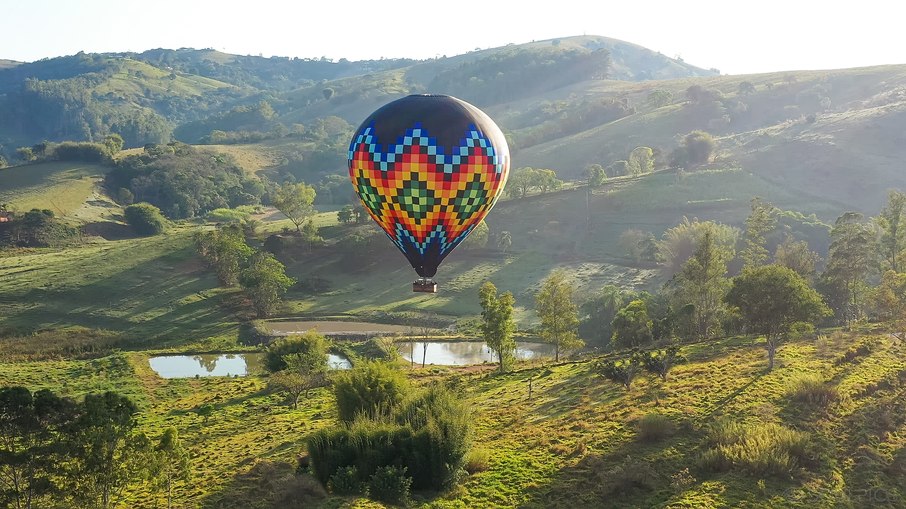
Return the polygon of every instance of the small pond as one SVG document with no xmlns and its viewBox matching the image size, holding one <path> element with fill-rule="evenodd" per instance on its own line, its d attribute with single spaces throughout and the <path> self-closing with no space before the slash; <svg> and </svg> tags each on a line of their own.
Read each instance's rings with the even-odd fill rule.
<svg viewBox="0 0 906 509">
<path fill-rule="evenodd" d="M 244 376 L 251 373 L 259 373 L 264 371 L 264 354 L 259 352 L 253 353 L 223 354 L 169 355 L 150 357 L 149 362 L 151 367 L 161 378 L 186 378 L 214 376 Z M 351 365 L 350 361 L 344 357 L 333 354 L 328 354 L 328 363 L 331 369 L 349 369 Z"/>
<path fill-rule="evenodd" d="M 485 362 L 496 362 L 496 357 L 493 351 L 489 349 L 486 343 L 481 342 L 455 341 L 399 342 L 397 348 L 406 360 L 415 362 L 428 364 L 441 365 L 466 365 L 481 364 Z M 544 343 L 524 342 L 518 342 L 516 350 L 516 358 L 522 360 L 548 356 L 553 356 L 554 350 L 553 345 Z"/>
</svg>

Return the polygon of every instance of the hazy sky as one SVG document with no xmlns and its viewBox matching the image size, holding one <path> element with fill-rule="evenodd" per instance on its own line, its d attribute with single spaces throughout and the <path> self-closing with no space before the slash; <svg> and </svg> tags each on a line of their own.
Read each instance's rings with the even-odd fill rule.
<svg viewBox="0 0 906 509">
<path fill-rule="evenodd" d="M 582 34 L 607 36 L 642 45 L 672 57 L 680 55 L 687 63 L 732 74 L 800 69 L 823 69 L 906 62 L 906 32 L 902 27 L 906 7 L 894 0 L 827 1 L 767 0 L 725 1 L 639 0 L 553 0 L 359 1 L 189 0 L 0 0 L 0 58 L 27 61 L 79 52 L 142 51 L 153 48 L 208 47 L 232 53 L 271 56 L 348 58 L 352 60 L 386 57 L 426 58 L 463 53 L 475 49 Z"/>
</svg>

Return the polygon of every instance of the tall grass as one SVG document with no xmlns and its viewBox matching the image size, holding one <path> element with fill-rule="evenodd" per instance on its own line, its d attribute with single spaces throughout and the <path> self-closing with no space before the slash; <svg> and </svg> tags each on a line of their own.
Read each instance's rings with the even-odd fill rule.
<svg viewBox="0 0 906 509">
<path fill-rule="evenodd" d="M 798 468 L 806 465 L 809 461 L 810 438 L 808 434 L 771 423 L 766 424 L 746 425 L 737 422 L 720 420 L 711 426 L 705 443 L 711 447 L 700 456 L 699 464 L 703 469 L 711 471 L 723 471 L 740 470 L 752 474 L 787 478 L 792 476 Z"/>
</svg>

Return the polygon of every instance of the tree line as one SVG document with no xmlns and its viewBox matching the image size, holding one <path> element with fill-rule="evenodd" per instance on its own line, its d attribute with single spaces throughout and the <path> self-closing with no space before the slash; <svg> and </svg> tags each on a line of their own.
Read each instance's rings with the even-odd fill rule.
<svg viewBox="0 0 906 509">
<path fill-rule="evenodd" d="M 62 397 L 48 390 L 31 391 L 23 386 L 0 387 L 0 504 L 17 509 L 27 509 L 39 507 L 80 507 L 113 508 L 122 502 L 126 489 L 130 484 L 143 481 L 158 493 L 166 497 L 168 508 L 173 507 L 174 484 L 189 478 L 189 457 L 174 428 L 168 428 L 155 440 L 136 429 L 136 405 L 126 397 L 113 392 L 88 394 L 80 401 Z"/>
<path fill-rule="evenodd" d="M 751 334 L 764 338 L 769 368 L 773 368 L 778 346 L 787 338 L 813 334 L 817 325 L 851 325 L 867 319 L 892 323 L 894 335 L 906 339 L 906 218 L 906 194 L 893 190 L 879 216 L 867 221 L 860 213 L 844 212 L 830 230 L 830 249 L 822 272 L 818 273 L 819 256 L 805 243 L 788 234 L 771 255 L 766 241 L 775 231 L 780 210 L 758 198 L 753 199 L 739 248 L 739 230 L 713 221 L 684 221 L 666 232 L 659 243 L 651 236 L 634 237 L 643 245 L 672 277 L 657 293 L 628 291 L 608 284 L 579 308 L 574 302 L 571 285 L 564 272 L 555 272 L 545 280 L 536 296 L 536 310 L 540 319 L 539 336 L 554 345 L 557 359 L 561 349 L 580 346 L 579 334 L 594 344 L 610 349 L 635 349 L 681 341 L 706 340 L 724 335 Z M 487 281 L 478 293 L 482 312 L 482 335 L 497 356 L 500 369 L 504 371 L 515 350 L 512 293 L 497 294 L 496 286 Z M 619 364 L 623 371 L 644 365 L 642 357 Z M 731 277 L 728 265 L 736 260 L 743 265 L 740 271 Z"/>
</svg>

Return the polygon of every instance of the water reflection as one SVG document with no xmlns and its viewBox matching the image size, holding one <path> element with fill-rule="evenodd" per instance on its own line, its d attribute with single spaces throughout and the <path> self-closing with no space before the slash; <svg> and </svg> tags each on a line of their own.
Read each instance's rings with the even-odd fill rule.
<svg viewBox="0 0 906 509">
<path fill-rule="evenodd" d="M 486 343 L 458 341 L 449 342 L 441 341 L 416 341 L 400 343 L 396 346 L 405 359 L 419 363 L 442 365 L 465 365 L 480 364 L 486 362 L 496 362 L 496 356 Z M 553 345 L 542 343 L 521 342 L 517 344 L 516 358 L 522 360 L 530 359 L 542 356 L 553 356 Z"/>
<path fill-rule="evenodd" d="M 263 372 L 264 354 L 256 351 L 256 353 L 224 354 L 172 355 L 150 357 L 149 362 L 151 367 L 161 378 L 190 378 L 198 376 L 242 376 Z M 348 369 L 352 367 L 350 361 L 344 357 L 333 354 L 328 354 L 328 364 L 331 369 Z"/>
</svg>

